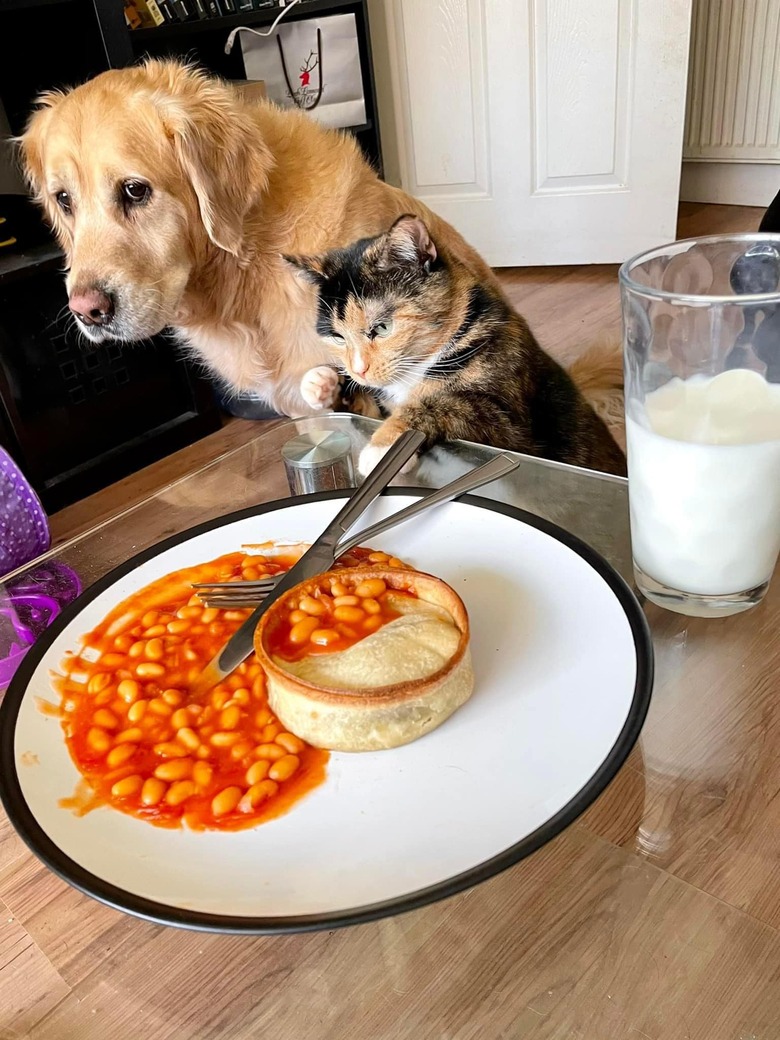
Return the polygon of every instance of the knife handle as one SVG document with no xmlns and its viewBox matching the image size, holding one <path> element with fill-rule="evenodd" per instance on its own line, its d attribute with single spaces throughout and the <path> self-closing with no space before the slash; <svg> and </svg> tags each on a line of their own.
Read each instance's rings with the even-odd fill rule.
<svg viewBox="0 0 780 1040">
<path fill-rule="evenodd" d="M 398 473 L 406 462 L 417 452 L 424 442 L 425 438 L 419 431 L 408 430 L 398 439 L 370 473 L 360 487 L 350 498 L 336 517 L 332 526 L 338 526 L 344 532 L 351 527 Z"/>
</svg>

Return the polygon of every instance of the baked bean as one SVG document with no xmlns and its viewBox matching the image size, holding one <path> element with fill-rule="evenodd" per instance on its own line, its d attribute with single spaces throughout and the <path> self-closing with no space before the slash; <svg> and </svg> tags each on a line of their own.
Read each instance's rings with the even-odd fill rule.
<svg viewBox="0 0 780 1040">
<path fill-rule="evenodd" d="M 238 704 L 242 706 L 246 706 L 250 703 L 251 697 L 250 690 L 243 687 L 235 691 L 233 695 L 233 700 Z"/>
<path fill-rule="evenodd" d="M 122 699 L 130 705 L 139 697 L 140 691 L 140 686 L 138 682 L 132 679 L 124 679 L 118 684 L 117 691 Z"/>
<path fill-rule="evenodd" d="M 127 714 L 128 721 L 135 723 L 140 722 L 146 712 L 148 705 L 148 700 L 142 699 L 134 702 L 129 708 Z"/>
<path fill-rule="evenodd" d="M 171 724 L 176 730 L 188 727 L 193 718 L 187 708 L 178 708 L 173 714 L 171 718 Z"/>
<path fill-rule="evenodd" d="M 215 733 L 209 738 L 209 742 L 215 747 L 230 747 L 241 739 L 240 734 L 233 732 L 224 732 L 220 731 Z"/>
<path fill-rule="evenodd" d="M 135 774 L 117 781 L 111 788 L 111 795 L 118 798 L 132 797 L 142 790 L 144 779 L 139 775 Z"/>
<path fill-rule="evenodd" d="M 189 779 L 193 770 L 193 760 L 188 758 L 170 760 L 162 763 L 155 768 L 153 775 L 157 778 L 168 782 Z"/>
<path fill-rule="evenodd" d="M 153 749 L 155 753 L 162 757 L 169 758 L 181 758 L 188 757 L 190 752 L 184 748 L 179 744 L 169 741 L 163 741 L 154 745 Z"/>
<path fill-rule="evenodd" d="M 334 604 L 333 598 L 322 592 L 318 592 L 317 597 L 326 609 L 326 613 L 332 611 Z"/>
<path fill-rule="evenodd" d="M 136 674 L 139 678 L 159 678 L 165 674 L 165 670 L 164 666 L 158 663 L 149 661 L 144 661 L 137 665 L 135 670 Z"/>
<path fill-rule="evenodd" d="M 252 693 L 255 698 L 259 699 L 264 695 L 265 689 L 265 677 L 263 673 L 259 673 L 253 681 L 252 688 Z"/>
<path fill-rule="evenodd" d="M 235 786 L 231 786 L 226 788 L 214 797 L 211 804 L 212 811 L 215 816 L 222 816 L 234 811 L 243 795 L 242 788 Z"/>
<path fill-rule="evenodd" d="M 300 754 L 303 750 L 305 746 L 304 742 L 299 738 L 293 734 L 288 732 L 281 732 L 275 738 L 275 742 L 281 746 L 291 754 Z"/>
<path fill-rule="evenodd" d="M 371 615 L 365 619 L 362 626 L 365 631 L 370 633 L 378 630 L 383 624 L 382 618 L 378 615 Z"/>
<path fill-rule="evenodd" d="M 87 743 L 92 750 L 99 754 L 104 754 L 111 748 L 112 742 L 108 734 L 103 730 L 97 727 L 91 727 L 87 734 Z"/>
<path fill-rule="evenodd" d="M 196 761 L 193 767 L 192 776 L 193 780 L 199 788 L 204 789 L 210 784 L 213 774 L 213 767 L 204 761 Z"/>
<path fill-rule="evenodd" d="M 260 576 L 259 570 L 255 567 L 248 567 L 243 570 L 242 575 L 244 580 L 249 581 L 256 581 Z"/>
<path fill-rule="evenodd" d="M 170 688 L 164 691 L 161 696 L 164 702 L 170 706 L 176 707 L 182 703 L 183 695 L 178 690 Z"/>
<path fill-rule="evenodd" d="M 270 780 L 264 779 L 251 786 L 239 804 L 239 808 L 243 811 L 250 811 L 263 801 L 277 793 L 278 789 L 278 784 Z"/>
<path fill-rule="evenodd" d="M 270 764 L 268 760 L 258 760 L 251 765 L 246 773 L 245 778 L 247 785 L 251 786 L 263 780 L 268 774 Z"/>
<path fill-rule="evenodd" d="M 381 613 L 382 608 L 379 602 L 373 598 L 365 598 L 362 602 L 363 609 L 370 615 L 377 615 Z"/>
<path fill-rule="evenodd" d="M 211 694 L 211 703 L 216 711 L 221 711 L 227 703 L 230 698 L 230 692 L 224 689 L 218 688 Z"/>
<path fill-rule="evenodd" d="M 123 654 L 107 653 L 100 658 L 100 666 L 112 669 L 121 667 L 125 662 L 125 658 Z"/>
<path fill-rule="evenodd" d="M 159 612 L 152 610 L 144 614 L 141 620 L 141 624 L 144 628 L 148 628 L 157 624 L 159 617 Z"/>
<path fill-rule="evenodd" d="M 244 610 L 237 610 L 225 610 L 222 616 L 225 620 L 236 621 L 244 621 L 248 613 Z"/>
<path fill-rule="evenodd" d="M 150 807 L 157 805 L 161 801 L 167 790 L 167 785 L 158 779 L 151 776 L 144 782 L 141 793 L 141 801 L 145 806 Z"/>
<path fill-rule="evenodd" d="M 141 640 L 133 643 L 128 652 L 129 657 L 134 658 L 132 659 L 140 658 L 144 653 L 146 645 L 145 641 Z"/>
<path fill-rule="evenodd" d="M 93 715 L 93 721 L 95 725 L 104 729 L 113 729 L 117 728 L 119 723 L 117 717 L 107 709 L 101 708 Z"/>
<path fill-rule="evenodd" d="M 381 552 L 371 552 L 368 557 L 369 562 L 374 563 L 386 563 L 389 559 L 388 554 Z"/>
<path fill-rule="evenodd" d="M 331 591 L 333 596 L 338 597 L 349 594 L 349 590 L 347 586 L 338 580 L 331 581 Z"/>
<path fill-rule="evenodd" d="M 376 578 L 368 579 L 357 586 L 355 592 L 358 597 L 365 598 L 371 598 L 375 599 L 386 591 L 387 586 L 383 579 Z"/>
<path fill-rule="evenodd" d="M 116 638 L 114 642 L 115 648 L 123 653 L 127 652 L 134 641 L 131 636 L 124 634 Z"/>
<path fill-rule="evenodd" d="M 333 616 L 338 621 L 347 623 L 360 622 L 365 616 L 364 612 L 360 607 L 352 606 L 344 606 L 335 608 Z"/>
<path fill-rule="evenodd" d="M 100 692 L 110 685 L 111 681 L 111 677 L 110 673 L 95 673 L 89 680 L 87 684 L 87 689 L 90 694 L 96 694 Z"/>
<path fill-rule="evenodd" d="M 164 717 L 168 717 L 172 715 L 172 708 L 167 702 L 160 697 L 155 697 L 149 701 L 148 707 L 150 711 L 159 716 Z"/>
<path fill-rule="evenodd" d="M 191 619 L 200 618 L 202 613 L 202 609 L 200 606 L 192 605 L 188 605 L 181 608 L 176 612 L 176 617 L 183 620 L 186 619 Z"/>
<path fill-rule="evenodd" d="M 320 601 L 309 595 L 302 597 L 300 604 L 300 610 L 311 616 L 318 617 L 322 615 L 326 612 L 326 606 Z"/>
<path fill-rule="evenodd" d="M 358 632 L 353 628 L 340 622 L 337 626 L 337 631 L 346 639 L 352 641 L 356 640 L 358 637 Z"/>
<path fill-rule="evenodd" d="M 288 637 L 289 641 L 295 645 L 299 645 L 308 642 L 310 635 L 319 625 L 318 619 L 310 617 L 294 625 L 290 631 Z"/>
<path fill-rule="evenodd" d="M 239 761 L 246 757 L 252 750 L 253 744 L 249 741 L 244 740 L 234 745 L 230 750 L 231 758 L 236 761 Z"/>
<path fill-rule="evenodd" d="M 342 596 L 335 597 L 334 602 L 334 607 L 339 608 L 344 607 L 357 606 L 360 602 L 358 595 L 344 595 Z"/>
<path fill-rule="evenodd" d="M 202 613 L 201 620 L 204 624 L 209 625 L 213 622 L 216 621 L 219 615 L 219 610 L 216 608 L 206 608 Z"/>
<path fill-rule="evenodd" d="M 181 804 L 194 794 L 196 793 L 196 785 L 190 780 L 182 780 L 172 783 L 165 796 L 165 803 L 171 806 L 177 806 Z"/>
<path fill-rule="evenodd" d="M 338 641 L 339 635 L 335 630 L 328 628 L 318 628 L 313 631 L 310 637 L 310 641 L 317 645 L 326 646 Z"/>
<path fill-rule="evenodd" d="M 296 772 L 300 764 L 300 760 L 295 754 L 288 754 L 272 764 L 269 770 L 269 778 L 278 782 L 287 780 Z"/>
<path fill-rule="evenodd" d="M 115 747 L 106 755 L 106 763 L 112 770 L 124 764 L 134 755 L 137 749 L 137 745 L 130 743 L 126 743 Z"/>
<path fill-rule="evenodd" d="M 164 655 L 164 645 L 162 639 L 158 638 L 153 638 L 146 643 L 145 652 L 146 658 L 153 661 L 158 661 L 162 659 Z"/>
<path fill-rule="evenodd" d="M 261 729 L 272 721 L 273 717 L 272 713 L 268 709 L 262 708 L 255 713 L 254 719 L 254 723 L 257 728 Z"/>
<path fill-rule="evenodd" d="M 285 750 L 277 744 L 269 743 L 263 743 L 254 748 L 254 754 L 256 758 L 275 762 L 286 756 Z"/>
<path fill-rule="evenodd" d="M 144 633 L 145 638 L 148 639 L 157 638 L 166 635 L 167 629 L 165 624 L 157 624 L 147 629 Z"/>
<path fill-rule="evenodd" d="M 95 706 L 104 706 L 110 703 L 114 697 L 114 691 L 109 687 L 96 695 L 95 696 Z M 124 706 L 120 700 L 120 704 L 124 707 Z"/>
<path fill-rule="evenodd" d="M 241 716 L 240 708 L 234 704 L 224 708 L 220 714 L 219 725 L 222 730 L 232 730 L 236 728 L 240 722 Z"/>
<path fill-rule="evenodd" d="M 404 562 L 399 559 L 395 557 L 391 557 L 388 562 L 388 566 L 392 568 L 406 568 Z"/>
<path fill-rule="evenodd" d="M 173 635 L 177 635 L 182 634 L 188 630 L 190 626 L 187 621 L 178 619 L 180 620 L 173 620 L 166 625 L 167 631 Z"/>
<path fill-rule="evenodd" d="M 143 734 L 141 728 L 133 727 L 121 731 L 115 738 L 115 744 L 134 743 L 139 742 L 142 738 Z"/>
<path fill-rule="evenodd" d="M 263 743 L 269 743 L 275 740 L 276 737 L 281 730 L 281 726 L 276 723 L 270 723 L 263 728 L 261 735 L 261 739 Z"/>
<path fill-rule="evenodd" d="M 288 615 L 288 623 L 292 626 L 299 622 L 307 619 L 310 615 L 304 611 L 299 609 L 295 609 Z"/>
<path fill-rule="evenodd" d="M 183 727 L 177 730 L 176 739 L 190 750 L 197 750 L 200 746 L 201 742 L 194 730 L 189 727 Z"/>
</svg>

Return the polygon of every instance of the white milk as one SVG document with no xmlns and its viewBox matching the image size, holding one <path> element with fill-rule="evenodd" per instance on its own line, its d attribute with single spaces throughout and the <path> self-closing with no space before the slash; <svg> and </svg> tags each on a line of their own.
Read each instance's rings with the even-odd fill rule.
<svg viewBox="0 0 780 1040">
<path fill-rule="evenodd" d="M 695 376 L 684 381 L 676 378 L 647 396 L 644 407 L 634 401 L 626 420 L 632 544 L 635 561 L 648 576 L 675 590 L 702 595 L 726 595 L 747 591 L 770 579 L 780 548 L 780 385 L 768 384 L 758 373 L 734 369 L 713 377 Z"/>
</svg>

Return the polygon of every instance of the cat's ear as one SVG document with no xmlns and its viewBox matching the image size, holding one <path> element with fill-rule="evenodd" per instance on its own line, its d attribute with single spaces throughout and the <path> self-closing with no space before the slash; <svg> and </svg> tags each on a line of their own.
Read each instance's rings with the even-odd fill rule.
<svg viewBox="0 0 780 1040">
<path fill-rule="evenodd" d="M 385 256 L 389 266 L 403 266 L 416 265 L 428 272 L 437 258 L 437 251 L 424 222 L 414 215 L 407 214 L 398 218 L 387 233 L 385 247 Z"/>
<path fill-rule="evenodd" d="M 284 260 L 299 271 L 311 283 L 319 285 L 324 281 L 324 274 L 321 259 L 317 257 L 305 256 L 294 257 L 290 255 L 282 254 Z"/>
</svg>

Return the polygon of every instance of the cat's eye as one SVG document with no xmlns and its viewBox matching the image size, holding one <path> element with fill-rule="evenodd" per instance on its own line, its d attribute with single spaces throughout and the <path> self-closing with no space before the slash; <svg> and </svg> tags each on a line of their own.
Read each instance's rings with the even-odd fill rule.
<svg viewBox="0 0 780 1040">
<path fill-rule="evenodd" d="M 379 323 L 374 326 L 372 332 L 372 338 L 386 338 L 393 332 L 393 324 L 392 319 L 388 321 Z"/>
<path fill-rule="evenodd" d="M 339 334 L 332 332 L 327 337 L 329 340 L 337 345 L 344 345 L 345 341 L 344 337 Z"/>
</svg>

